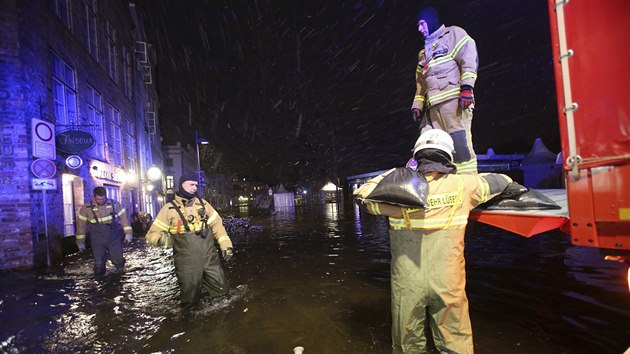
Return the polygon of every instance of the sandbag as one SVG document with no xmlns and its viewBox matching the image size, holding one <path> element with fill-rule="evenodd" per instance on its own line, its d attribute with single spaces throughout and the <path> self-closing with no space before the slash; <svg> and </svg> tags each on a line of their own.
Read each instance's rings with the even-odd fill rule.
<svg viewBox="0 0 630 354">
<path fill-rule="evenodd" d="M 510 187 L 509 184 L 504 192 L 487 202 L 483 204 L 482 208 L 489 210 L 535 210 L 560 209 L 561 207 L 552 200 L 543 194 L 533 189 L 528 189 L 516 183 L 512 183 L 516 185 Z M 525 188 L 526 192 L 521 192 L 523 188 Z"/>
<path fill-rule="evenodd" d="M 425 208 L 427 205 L 427 196 L 429 192 L 429 186 L 428 182 L 423 175 L 408 168 L 400 167 L 402 168 L 396 168 L 382 179 L 374 189 L 365 199 L 369 201 L 392 204 L 412 208 Z"/>
</svg>

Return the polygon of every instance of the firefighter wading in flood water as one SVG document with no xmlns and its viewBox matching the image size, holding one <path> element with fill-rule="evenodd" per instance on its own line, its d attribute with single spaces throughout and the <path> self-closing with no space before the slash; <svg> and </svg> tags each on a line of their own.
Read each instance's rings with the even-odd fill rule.
<svg viewBox="0 0 630 354">
<path fill-rule="evenodd" d="M 120 273 L 124 272 L 124 268 L 125 260 L 123 256 L 123 232 L 125 242 L 129 244 L 132 240 L 132 228 L 128 219 L 126 211 L 119 202 L 107 198 L 105 187 L 96 187 L 93 191 L 94 200 L 89 204 L 86 204 L 79 210 L 77 224 L 76 244 L 81 252 L 85 251 L 86 247 L 85 243 L 86 233 L 89 227 L 90 235 L 90 243 L 94 259 L 94 272 L 97 277 L 105 274 L 106 268 L 107 254 L 116 268 L 116 272 Z"/>
<path fill-rule="evenodd" d="M 407 208 L 391 204 L 363 200 L 369 214 L 388 216 L 390 225 L 392 317 L 392 340 L 394 353 L 426 353 L 427 341 L 425 334 L 425 320 L 429 323 L 436 347 L 441 353 L 474 353 L 472 331 L 465 288 L 464 236 L 470 210 L 502 192 L 511 181 L 510 177 L 500 174 L 456 174 L 456 168 L 453 162 L 453 141 L 450 135 L 442 130 L 433 129 L 421 134 L 414 147 L 414 157 L 418 165 L 418 171 L 425 177 L 429 184 L 426 208 Z M 353 193 L 358 196 L 366 198 L 393 169 L 369 181 Z"/>
<path fill-rule="evenodd" d="M 212 296 L 221 296 L 228 294 L 228 286 L 214 242 L 215 238 L 222 252 L 223 259 L 227 262 L 233 256 L 233 245 L 222 223 L 222 219 L 214 208 L 206 201 L 196 196 L 198 185 L 196 174 L 184 174 L 179 181 L 179 188 L 173 201 L 163 206 L 146 235 L 148 243 L 155 246 L 173 247 L 174 264 L 180 288 L 181 303 L 184 308 L 190 308 L 198 303 L 202 294 L 202 287 Z"/>
</svg>

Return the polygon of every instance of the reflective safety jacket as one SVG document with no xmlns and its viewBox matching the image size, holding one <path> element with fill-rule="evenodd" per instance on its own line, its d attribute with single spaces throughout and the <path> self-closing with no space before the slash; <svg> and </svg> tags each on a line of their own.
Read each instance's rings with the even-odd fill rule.
<svg viewBox="0 0 630 354">
<path fill-rule="evenodd" d="M 90 204 L 86 204 L 80 208 L 77 218 L 76 240 L 85 240 L 87 229 L 89 224 L 110 224 L 113 222 L 119 222 L 123 229 L 125 235 L 132 235 L 132 229 L 125 209 L 121 204 L 114 200 L 108 198 L 104 205 L 98 205 L 95 200 L 91 200 Z"/>
<path fill-rule="evenodd" d="M 400 230 L 459 230 L 463 233 L 467 224 L 469 213 L 475 207 L 501 193 L 512 180 L 506 175 L 494 173 L 473 175 L 445 174 L 424 174 L 429 184 L 429 193 L 427 197 L 427 208 L 421 209 L 407 208 L 391 204 L 372 202 L 367 200 L 363 201 L 369 213 L 376 215 L 384 215 L 389 217 L 389 224 L 391 229 Z M 370 180 L 355 191 L 354 195 L 366 198 L 381 180 L 393 170 L 389 171 Z"/>
<path fill-rule="evenodd" d="M 174 200 L 170 203 L 165 204 L 159 212 L 146 235 L 147 241 L 152 245 L 158 245 L 164 236 L 190 233 L 205 234 L 210 230 L 222 249 L 233 246 L 231 241 L 222 223 L 222 219 L 214 208 L 206 201 L 197 197 L 190 200 L 186 200 L 181 197 L 176 195 Z M 184 217 L 186 222 L 182 221 L 182 216 Z"/>
<path fill-rule="evenodd" d="M 443 25 L 425 39 L 425 47 L 418 53 L 418 65 L 416 71 L 416 94 L 411 108 L 424 109 L 425 104 L 429 107 L 436 104 L 459 97 L 461 85 L 468 85 L 474 87 L 477 78 L 478 62 L 478 56 L 475 41 L 461 28 L 457 26 L 446 27 Z"/>
</svg>

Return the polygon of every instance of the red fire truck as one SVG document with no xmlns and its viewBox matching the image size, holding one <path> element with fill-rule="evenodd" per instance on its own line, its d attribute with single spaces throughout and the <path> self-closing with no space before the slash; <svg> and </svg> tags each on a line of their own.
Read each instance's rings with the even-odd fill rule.
<svg viewBox="0 0 630 354">
<path fill-rule="evenodd" d="M 630 2 L 623 0 L 549 0 L 549 13 L 563 159 L 566 190 L 549 190 L 541 191 L 563 207 L 559 210 L 540 212 L 473 211 L 471 219 L 490 224 L 527 237 L 558 228 L 569 234 L 574 245 L 600 248 L 604 257 L 609 260 L 630 263 L 630 98 L 628 86 L 630 79 L 630 22 L 626 17 L 630 10 Z"/>
</svg>

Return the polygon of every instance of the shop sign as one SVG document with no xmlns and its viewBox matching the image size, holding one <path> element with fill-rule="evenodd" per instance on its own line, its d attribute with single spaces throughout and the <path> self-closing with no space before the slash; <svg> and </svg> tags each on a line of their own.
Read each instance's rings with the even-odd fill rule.
<svg viewBox="0 0 630 354">
<path fill-rule="evenodd" d="M 71 130 L 63 132 L 57 134 L 55 139 L 57 149 L 67 153 L 75 154 L 81 152 L 91 149 L 96 143 L 96 141 L 93 135 L 87 132 L 78 130 Z"/>
</svg>

